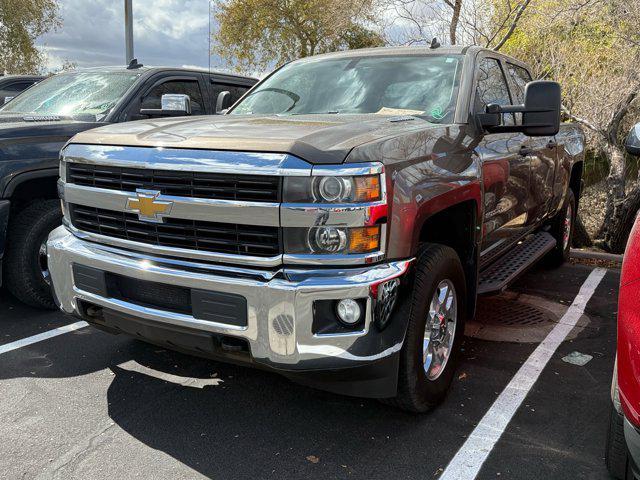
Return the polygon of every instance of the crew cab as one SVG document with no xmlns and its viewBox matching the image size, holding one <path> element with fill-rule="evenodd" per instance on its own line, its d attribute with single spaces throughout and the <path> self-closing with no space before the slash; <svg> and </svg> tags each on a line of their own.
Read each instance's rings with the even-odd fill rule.
<svg viewBox="0 0 640 480">
<path fill-rule="evenodd" d="M 305 58 L 280 67 L 234 104 L 226 115 L 191 120 L 167 119 L 108 126 L 76 135 L 62 151 L 60 191 L 64 207 L 64 225 L 50 234 L 47 247 L 55 298 L 62 310 L 108 332 L 128 334 L 170 348 L 273 370 L 296 381 L 342 394 L 378 398 L 409 411 L 424 412 L 440 403 L 453 380 L 466 318 L 473 317 L 477 295 L 498 292 L 542 256 L 557 265 L 567 258 L 580 189 L 585 137 L 578 126 L 560 123 L 560 86 L 553 82 L 533 80 L 525 63 L 478 47 L 360 49 Z"/>
<path fill-rule="evenodd" d="M 146 118 L 157 118 L 164 115 L 202 115 L 215 113 L 237 99 L 256 83 L 256 79 L 223 73 L 164 67 L 145 67 L 134 61 L 127 67 L 106 67 L 85 69 L 57 74 L 37 84 L 9 102 L 0 111 L 0 244 L 0 280 L 19 300 L 36 307 L 55 308 L 50 292 L 49 275 L 46 261 L 45 242 L 49 233 L 60 224 L 62 215 L 56 187 L 60 149 L 76 133 L 106 124 Z M 162 111 L 162 97 L 166 94 L 178 94 L 190 97 L 189 111 L 176 109 Z"/>
</svg>

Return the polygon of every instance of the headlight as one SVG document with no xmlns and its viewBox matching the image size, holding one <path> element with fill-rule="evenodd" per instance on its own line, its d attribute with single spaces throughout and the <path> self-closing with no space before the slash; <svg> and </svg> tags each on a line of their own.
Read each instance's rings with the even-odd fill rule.
<svg viewBox="0 0 640 480">
<path fill-rule="evenodd" d="M 344 261 L 365 261 L 382 258 L 385 245 L 384 229 L 388 211 L 386 200 L 384 167 L 378 162 L 343 165 L 332 165 L 314 166 L 311 176 L 284 176 L 283 183 L 281 219 L 285 260 L 302 264 L 309 262 L 340 263 Z"/>
<path fill-rule="evenodd" d="M 353 203 L 374 202 L 382 199 L 380 175 L 367 175 L 365 176 L 344 177 L 338 176 L 294 177 L 286 177 L 284 181 L 283 201 L 293 203 Z"/>
<path fill-rule="evenodd" d="M 374 252 L 380 250 L 381 226 L 376 224 L 375 226 L 359 227 L 352 228 L 332 226 L 320 226 L 308 228 L 287 228 L 284 238 L 285 244 L 285 252 L 289 254 L 360 254 Z"/>
</svg>

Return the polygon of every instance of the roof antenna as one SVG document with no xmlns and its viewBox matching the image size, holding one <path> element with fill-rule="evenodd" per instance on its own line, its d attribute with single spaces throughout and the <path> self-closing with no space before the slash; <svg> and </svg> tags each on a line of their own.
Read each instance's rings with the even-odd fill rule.
<svg viewBox="0 0 640 480">
<path fill-rule="evenodd" d="M 137 59 L 135 58 L 133 58 L 130 62 L 127 67 L 127 69 L 131 70 L 136 69 L 143 67 L 143 64 L 138 63 Z"/>
<path fill-rule="evenodd" d="M 436 37 L 434 37 L 431 42 L 430 45 L 430 49 L 436 49 L 440 47 L 441 47 L 441 45 Z"/>
</svg>

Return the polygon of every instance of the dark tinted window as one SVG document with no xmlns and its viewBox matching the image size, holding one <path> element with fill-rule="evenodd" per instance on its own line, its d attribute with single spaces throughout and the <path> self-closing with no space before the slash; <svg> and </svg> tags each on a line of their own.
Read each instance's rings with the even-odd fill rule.
<svg viewBox="0 0 640 480">
<path fill-rule="evenodd" d="M 228 106 L 230 106 L 236 102 L 250 87 L 240 86 L 235 86 L 227 84 L 218 83 L 214 83 L 212 86 L 214 107 L 217 100 L 218 94 L 224 91 L 229 91 L 231 95 L 231 98 Z"/>
<path fill-rule="evenodd" d="M 506 105 L 511 105 L 512 103 L 506 79 L 499 63 L 496 59 L 486 58 L 481 61 L 479 68 L 478 84 L 476 89 L 475 108 L 475 112 L 484 112 L 487 105 L 491 104 Z M 502 121 L 506 125 L 514 125 L 514 118 L 512 114 L 505 114 Z"/>
<path fill-rule="evenodd" d="M 144 98 L 141 105 L 142 109 L 161 109 L 161 97 L 165 94 L 184 94 L 189 96 L 191 101 L 192 115 L 201 115 L 205 114 L 204 107 L 204 103 L 198 80 L 170 80 L 154 87 Z"/>
<path fill-rule="evenodd" d="M 4 90 L 10 92 L 21 92 L 35 83 L 36 82 L 18 82 L 9 85 L 2 90 Z"/>
</svg>

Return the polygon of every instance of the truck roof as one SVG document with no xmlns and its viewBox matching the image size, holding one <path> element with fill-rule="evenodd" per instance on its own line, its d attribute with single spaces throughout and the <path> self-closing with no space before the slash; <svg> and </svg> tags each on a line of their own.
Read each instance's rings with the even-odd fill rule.
<svg viewBox="0 0 640 480">
<path fill-rule="evenodd" d="M 106 66 L 79 68 L 72 71 L 91 72 L 113 72 L 132 73 L 137 72 L 144 73 L 168 70 L 175 71 L 179 71 L 203 73 L 216 75 L 221 75 L 229 77 L 235 77 L 241 79 L 247 79 L 258 80 L 257 78 L 238 74 L 222 70 L 209 70 L 202 68 L 174 67 L 160 66 L 141 66 L 136 68 L 130 69 L 125 66 L 118 65 L 120 66 Z"/>
<path fill-rule="evenodd" d="M 502 57 L 509 58 L 515 63 L 521 64 L 522 62 L 501 52 L 496 52 L 490 49 L 478 46 L 445 46 L 436 48 L 432 48 L 426 44 L 419 46 L 401 46 L 381 47 L 358 49 L 315 55 L 311 57 L 307 57 L 295 61 L 300 62 L 321 58 L 349 58 L 379 56 L 406 55 L 417 55 L 421 56 L 428 55 L 465 55 L 469 54 L 474 55 L 482 51 L 491 52 Z"/>
</svg>

